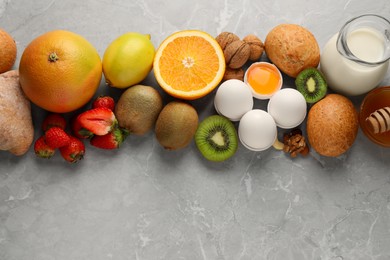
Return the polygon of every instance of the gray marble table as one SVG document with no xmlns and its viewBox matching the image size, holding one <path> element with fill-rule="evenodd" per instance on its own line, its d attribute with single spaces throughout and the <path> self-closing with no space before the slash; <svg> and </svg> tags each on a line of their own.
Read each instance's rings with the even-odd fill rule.
<svg viewBox="0 0 390 260">
<path fill-rule="evenodd" d="M 0 151 L 0 260 L 163 259 L 186 259 L 333 260 L 390 260 L 390 149 L 382 148 L 370 142 L 360 130 L 356 141 L 348 153 L 338 158 L 323 158 L 313 154 L 309 157 L 292 159 L 283 153 L 272 149 L 261 152 L 252 152 L 240 145 L 236 155 L 224 163 L 212 163 L 203 159 L 193 143 L 185 149 L 175 152 L 167 152 L 157 143 L 153 131 L 142 137 L 130 136 L 119 150 L 113 151 L 98 150 L 88 144 L 85 159 L 75 165 L 64 162 L 59 155 L 49 160 L 36 159 L 32 149 L 21 158 Z M 365 13 L 374 13 L 390 18 L 390 5 L 388 0 L 366 1 L 361 0 L 283 1 L 279 0 L 245 1 L 218 0 L 182 1 L 143 0 L 134 1 L 88 0 L 83 1 L 25 0 L 0 0 L 0 25 L 14 36 L 18 49 L 17 68 L 22 51 L 32 39 L 45 32 L 55 29 L 66 29 L 81 34 L 93 44 L 101 55 L 112 40 L 125 32 L 132 31 L 151 34 L 153 43 L 157 47 L 162 40 L 173 32 L 183 29 L 202 29 L 214 36 L 223 31 L 236 32 L 241 38 L 252 32 L 264 40 L 269 30 L 281 23 L 297 23 L 309 29 L 316 37 L 321 48 L 332 35 L 350 18 Z M 206 97 L 192 102 L 202 119 L 213 113 L 213 93 Z M 37 137 L 44 112 L 33 105 L 33 115 Z M 121 91 L 107 88 L 102 80 L 97 96 L 103 93 L 118 97 Z M 152 72 L 143 83 L 158 88 Z M 352 99 L 357 108 L 363 97 L 356 97 Z M 255 108 L 265 108 L 264 102 L 256 101 Z M 293 86 L 292 79 L 285 79 L 285 87 Z M 390 86 L 390 72 L 382 84 Z M 165 94 L 164 101 L 171 99 Z"/>
</svg>

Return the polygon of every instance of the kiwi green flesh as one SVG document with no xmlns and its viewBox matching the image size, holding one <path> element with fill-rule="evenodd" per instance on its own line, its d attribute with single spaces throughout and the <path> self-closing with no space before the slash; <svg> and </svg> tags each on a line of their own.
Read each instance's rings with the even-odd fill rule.
<svg viewBox="0 0 390 260">
<path fill-rule="evenodd" d="M 316 81 L 313 77 L 311 77 L 307 79 L 306 83 L 306 87 L 309 93 L 314 93 L 316 89 L 317 82 Z"/>
<path fill-rule="evenodd" d="M 314 103 L 322 99 L 326 95 L 327 91 L 327 83 L 322 75 L 317 69 L 313 68 L 308 68 L 301 72 L 297 77 L 295 81 L 296 86 L 298 91 L 303 95 L 307 103 Z"/>
<path fill-rule="evenodd" d="M 195 134 L 195 142 L 198 148 L 201 153 L 207 160 L 220 162 L 226 160 L 232 156 L 236 152 L 238 145 L 238 138 L 236 130 L 232 122 L 228 119 L 222 116 L 218 115 L 212 115 L 203 120 L 199 125 L 197 130 Z"/>
</svg>

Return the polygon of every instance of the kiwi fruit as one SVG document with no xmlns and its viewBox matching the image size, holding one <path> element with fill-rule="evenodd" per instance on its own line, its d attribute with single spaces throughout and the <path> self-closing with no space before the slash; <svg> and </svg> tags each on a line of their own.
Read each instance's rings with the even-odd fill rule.
<svg viewBox="0 0 390 260">
<path fill-rule="evenodd" d="M 121 95 L 115 107 L 115 113 L 120 127 L 127 130 L 130 134 L 143 135 L 152 129 L 157 119 L 157 118 L 163 107 L 163 100 L 159 92 L 151 86 L 139 85 L 135 85 L 125 90 Z"/>
<path fill-rule="evenodd" d="M 327 83 L 323 75 L 318 69 L 314 68 L 306 68 L 298 74 L 295 80 L 295 84 L 298 90 L 304 97 L 307 103 L 314 103 L 322 99 L 326 95 L 327 91 Z"/>
<path fill-rule="evenodd" d="M 183 101 L 172 101 L 163 108 L 158 117 L 155 126 L 155 134 L 158 141 L 165 149 L 170 150 L 176 150 L 181 149 L 189 145 L 193 138 L 195 133 L 198 126 L 198 116 L 197 112 L 195 108 L 189 104 Z"/>
<path fill-rule="evenodd" d="M 197 130 L 195 134 L 195 142 L 197 147 L 203 156 L 207 159 L 211 161 L 219 162 L 224 161 L 234 155 L 238 147 L 238 137 L 237 132 L 233 124 L 230 120 L 225 117 L 218 115 L 213 115 L 204 119 L 199 125 Z"/>
</svg>

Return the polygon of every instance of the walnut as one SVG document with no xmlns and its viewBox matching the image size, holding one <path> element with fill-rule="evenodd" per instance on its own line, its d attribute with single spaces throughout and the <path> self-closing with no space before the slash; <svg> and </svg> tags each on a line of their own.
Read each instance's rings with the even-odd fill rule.
<svg viewBox="0 0 390 260">
<path fill-rule="evenodd" d="M 225 50 L 226 46 L 234 41 L 241 39 L 236 35 L 234 33 L 228 32 L 222 32 L 216 37 L 216 41 L 218 42 L 221 47 L 223 51 Z"/>
<path fill-rule="evenodd" d="M 241 40 L 236 40 L 226 46 L 224 53 L 226 65 L 230 68 L 235 69 L 241 68 L 248 60 L 250 55 L 250 45 L 245 42 Z"/>
<path fill-rule="evenodd" d="M 249 44 L 250 48 L 250 55 L 249 60 L 251 61 L 255 61 L 259 60 L 262 55 L 264 51 L 264 45 L 262 41 L 255 35 L 254 34 L 249 34 L 242 40 Z"/>
<path fill-rule="evenodd" d="M 225 81 L 231 79 L 237 79 L 243 81 L 244 79 L 244 70 L 241 68 L 236 69 L 232 69 L 227 67 L 225 71 L 225 73 L 223 77 L 222 81 Z"/>
<path fill-rule="evenodd" d="M 290 154 L 291 157 L 294 158 L 299 154 L 306 156 L 309 152 L 309 148 L 306 143 L 305 137 L 302 134 L 301 130 L 297 129 L 298 130 L 294 130 L 289 133 L 284 135 L 284 144 L 283 151 Z"/>
</svg>

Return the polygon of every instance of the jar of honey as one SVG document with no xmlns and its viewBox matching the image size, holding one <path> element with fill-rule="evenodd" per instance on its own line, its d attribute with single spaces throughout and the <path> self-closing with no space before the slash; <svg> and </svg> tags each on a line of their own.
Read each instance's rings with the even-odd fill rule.
<svg viewBox="0 0 390 260">
<path fill-rule="evenodd" d="M 361 128 L 363 132 L 369 139 L 375 143 L 384 147 L 390 147 L 390 115 L 388 111 L 390 110 L 390 85 L 385 87 L 379 87 L 372 90 L 366 95 L 362 102 L 360 107 L 359 118 L 359 123 Z"/>
</svg>

